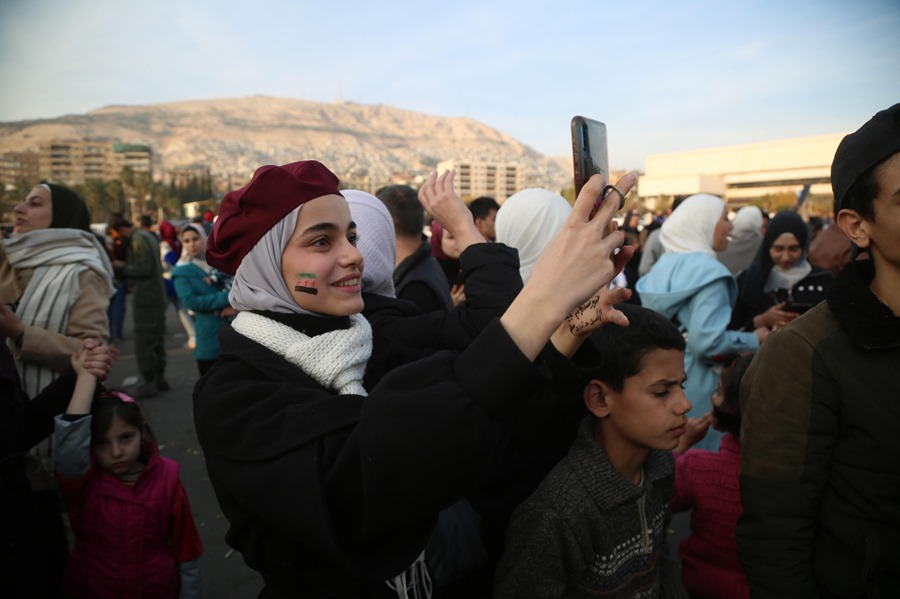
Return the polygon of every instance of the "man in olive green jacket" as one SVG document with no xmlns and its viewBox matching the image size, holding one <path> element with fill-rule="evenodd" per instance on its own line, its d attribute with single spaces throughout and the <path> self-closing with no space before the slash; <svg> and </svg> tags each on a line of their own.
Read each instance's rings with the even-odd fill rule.
<svg viewBox="0 0 900 599">
<path fill-rule="evenodd" d="M 826 300 L 765 340 L 742 382 L 743 423 L 742 427 L 741 493 L 744 511 L 738 525 L 738 548 L 753 597 L 896 597 L 900 586 L 900 320 L 900 108 L 900 103 L 878 114 L 839 145 L 831 170 L 837 223 L 854 244 L 871 257 L 846 264 L 836 280 Z"/>
<path fill-rule="evenodd" d="M 141 228 L 134 229 L 129 221 L 122 219 L 112 224 L 117 232 L 128 240 L 128 258 L 126 263 L 114 261 L 116 275 L 127 279 L 132 288 L 134 329 L 134 341 L 137 363 L 143 382 L 134 395 L 138 398 L 152 397 L 170 388 L 164 377 L 166 362 L 166 355 L 164 346 L 166 295 L 161 266 L 159 243 L 157 238 L 149 229 L 152 224 L 149 217 L 141 216 Z"/>
</svg>

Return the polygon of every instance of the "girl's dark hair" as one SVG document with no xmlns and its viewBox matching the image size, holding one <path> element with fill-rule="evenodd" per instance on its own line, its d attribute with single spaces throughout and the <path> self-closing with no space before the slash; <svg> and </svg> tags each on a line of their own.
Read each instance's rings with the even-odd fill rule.
<svg viewBox="0 0 900 599">
<path fill-rule="evenodd" d="M 99 444 L 108 432 L 114 417 L 118 416 L 124 422 L 141 430 L 143 442 L 156 442 L 139 405 L 133 401 L 128 402 L 121 399 L 115 394 L 107 392 L 101 392 L 93 401 L 91 409 L 92 420 L 91 427 L 92 444 Z"/>
<path fill-rule="evenodd" d="M 721 406 L 713 406 L 713 411 L 716 421 L 716 428 L 721 431 L 729 433 L 739 438 L 741 423 L 740 392 L 741 382 L 755 354 L 751 352 L 739 355 L 730 365 L 723 368 L 720 381 L 723 400 Z"/>
<path fill-rule="evenodd" d="M 639 373 L 642 367 L 642 359 L 649 352 L 655 349 L 684 351 L 686 343 L 683 336 L 672 322 L 660 314 L 646 308 L 630 304 L 619 304 L 615 306 L 627 316 L 629 324 L 626 328 L 611 324 L 606 324 L 592 334 L 591 339 L 599 354 L 599 359 L 589 368 L 590 378 L 602 381 L 617 392 L 622 392 L 626 379 Z"/>
</svg>

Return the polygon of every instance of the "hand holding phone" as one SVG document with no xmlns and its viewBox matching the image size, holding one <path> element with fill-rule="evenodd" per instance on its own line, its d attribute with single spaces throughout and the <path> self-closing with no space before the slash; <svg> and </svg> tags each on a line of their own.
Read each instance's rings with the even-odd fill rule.
<svg viewBox="0 0 900 599">
<path fill-rule="evenodd" d="M 602 175 L 606 184 L 610 183 L 609 178 L 608 152 L 606 127 L 604 123 L 581 116 L 574 116 L 571 121 L 571 129 L 573 153 L 574 185 L 576 197 L 589 178 L 596 174 Z M 621 210 L 625 202 L 624 193 L 611 185 L 607 185 L 595 203 L 594 209 L 591 214 L 592 218 L 600 204 L 607 195 L 613 194 L 618 197 L 620 202 L 618 210 Z M 612 218 L 605 232 L 608 234 L 614 230 L 616 226 Z"/>
<path fill-rule="evenodd" d="M 601 174 L 608 183 L 609 173 L 606 124 L 580 116 L 574 116 L 571 121 L 571 131 L 572 139 L 575 195 L 579 194 L 585 182 L 594 174 Z"/>
</svg>

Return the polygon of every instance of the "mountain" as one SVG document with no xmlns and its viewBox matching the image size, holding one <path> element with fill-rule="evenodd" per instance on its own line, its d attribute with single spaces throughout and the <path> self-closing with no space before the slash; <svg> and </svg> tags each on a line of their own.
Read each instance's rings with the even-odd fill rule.
<svg viewBox="0 0 900 599">
<path fill-rule="evenodd" d="M 566 185 L 569 175 L 556 161 L 542 155 L 508 135 L 471 119 L 433 116 L 381 105 L 364 105 L 346 102 L 326 103 L 262 96 L 235 99 L 203 100 L 135 106 L 109 106 L 80 115 L 67 115 L 59 118 L 0 123 L 0 152 L 36 150 L 39 143 L 54 139 L 117 138 L 123 142 L 148 144 L 154 152 L 154 167 L 157 176 L 176 169 L 207 166 L 214 176 L 246 178 L 260 165 L 284 163 L 314 157 L 329 166 L 343 179 L 369 177 L 374 181 L 387 181 L 396 173 L 407 173 L 413 177 L 427 174 L 442 160 L 515 162 L 527 168 L 529 185 L 559 189 Z"/>
</svg>

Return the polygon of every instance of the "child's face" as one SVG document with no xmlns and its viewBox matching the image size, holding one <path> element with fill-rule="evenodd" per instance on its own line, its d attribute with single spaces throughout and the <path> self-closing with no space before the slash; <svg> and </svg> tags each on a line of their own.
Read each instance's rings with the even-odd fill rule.
<svg viewBox="0 0 900 599">
<path fill-rule="evenodd" d="M 99 466 L 119 476 L 135 472 L 139 469 L 138 458 L 139 460 L 142 437 L 140 429 L 127 423 L 117 415 L 113 417 L 109 430 L 101 441 L 93 446 L 93 454 Z"/>
<path fill-rule="evenodd" d="M 684 352 L 676 350 L 653 349 L 644 356 L 640 372 L 626 379 L 621 393 L 607 388 L 608 415 L 601 417 L 603 444 L 606 448 L 610 442 L 616 444 L 620 452 L 674 449 L 686 429 L 686 414 L 692 408 L 681 387 L 686 378 L 684 367 Z"/>
<path fill-rule="evenodd" d="M 181 237 L 182 245 L 191 257 L 199 257 L 204 249 L 201 237 L 196 231 L 187 228 Z"/>
<path fill-rule="evenodd" d="M 351 219 L 348 203 L 342 196 L 328 195 L 306 202 L 300 210 L 295 230 L 282 255 L 281 268 L 283 279 L 297 304 L 304 309 L 319 314 L 334 316 L 345 316 L 360 313 L 364 307 L 361 295 L 361 281 L 363 269 L 363 259 L 356 247 L 356 225 Z"/>
</svg>

